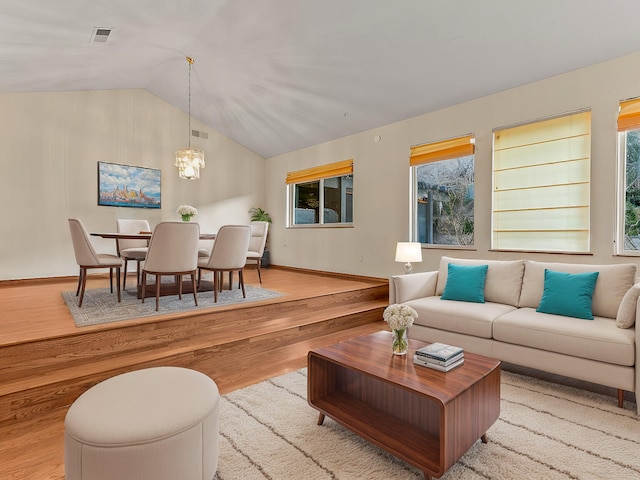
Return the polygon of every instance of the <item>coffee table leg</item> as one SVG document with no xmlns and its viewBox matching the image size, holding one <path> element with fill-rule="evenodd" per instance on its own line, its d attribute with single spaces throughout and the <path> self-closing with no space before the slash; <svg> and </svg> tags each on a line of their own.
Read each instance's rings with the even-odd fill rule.
<svg viewBox="0 0 640 480">
<path fill-rule="evenodd" d="M 317 421 L 317 425 L 322 425 L 324 421 L 325 417 L 326 416 L 322 413 L 319 413 L 318 419 Z"/>
<path fill-rule="evenodd" d="M 482 443 L 486 444 L 488 442 L 487 438 L 486 433 L 482 435 L 481 438 Z"/>
</svg>

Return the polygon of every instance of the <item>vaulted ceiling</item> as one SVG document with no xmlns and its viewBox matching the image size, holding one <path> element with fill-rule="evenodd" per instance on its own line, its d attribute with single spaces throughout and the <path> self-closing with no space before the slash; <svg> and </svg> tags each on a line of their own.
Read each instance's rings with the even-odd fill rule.
<svg viewBox="0 0 640 480">
<path fill-rule="evenodd" d="M 192 117 L 266 158 L 384 125 L 640 50 L 640 0 L 131 0 L 1 0 L 0 5 L 0 92 L 14 92 L 143 88 L 185 112 L 188 108 L 188 66 L 185 55 L 196 59 L 192 69 Z M 105 44 L 90 41 L 95 27 L 113 29 Z"/>
</svg>

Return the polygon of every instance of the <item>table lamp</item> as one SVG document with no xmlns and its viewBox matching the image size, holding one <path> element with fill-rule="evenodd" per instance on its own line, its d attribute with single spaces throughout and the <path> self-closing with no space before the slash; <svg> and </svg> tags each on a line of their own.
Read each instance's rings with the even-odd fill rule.
<svg viewBox="0 0 640 480">
<path fill-rule="evenodd" d="M 422 260 L 421 244 L 418 242 L 397 242 L 395 261 L 398 262 L 405 262 L 404 269 L 405 274 L 409 274 L 412 273 L 413 268 L 410 262 L 421 262 Z"/>
</svg>

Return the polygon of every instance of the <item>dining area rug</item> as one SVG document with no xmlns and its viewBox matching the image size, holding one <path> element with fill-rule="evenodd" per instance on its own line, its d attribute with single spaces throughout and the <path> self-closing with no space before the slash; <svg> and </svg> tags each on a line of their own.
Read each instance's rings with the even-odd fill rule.
<svg viewBox="0 0 640 480">
<path fill-rule="evenodd" d="M 192 311 L 267 300 L 277 298 L 284 295 L 283 293 L 245 284 L 246 298 L 243 298 L 241 289 L 223 290 L 218 295 L 218 301 L 214 303 L 214 296 L 213 291 L 197 292 L 198 306 L 195 306 L 192 293 L 183 293 L 181 301 L 177 295 L 160 296 L 159 311 L 155 311 L 155 296 L 145 297 L 145 304 L 138 298 L 134 289 L 123 291 L 121 297 L 121 303 L 117 302 L 116 292 L 111 293 L 109 288 L 86 289 L 82 307 L 78 309 L 78 298 L 75 291 L 68 291 L 60 292 L 74 320 L 75 325 L 79 327 L 109 323 L 138 318 L 162 315 L 172 313 Z"/>
</svg>

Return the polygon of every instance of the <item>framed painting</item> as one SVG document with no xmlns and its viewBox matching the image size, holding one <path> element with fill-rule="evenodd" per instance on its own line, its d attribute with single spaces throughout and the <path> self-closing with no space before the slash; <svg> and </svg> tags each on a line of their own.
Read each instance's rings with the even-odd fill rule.
<svg viewBox="0 0 640 480">
<path fill-rule="evenodd" d="M 98 162 L 98 205 L 103 206 L 131 207 L 140 208 L 161 208 L 161 170 L 149 168 L 102 162 Z"/>
</svg>

